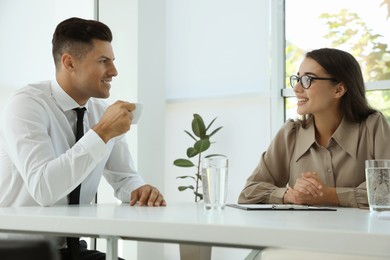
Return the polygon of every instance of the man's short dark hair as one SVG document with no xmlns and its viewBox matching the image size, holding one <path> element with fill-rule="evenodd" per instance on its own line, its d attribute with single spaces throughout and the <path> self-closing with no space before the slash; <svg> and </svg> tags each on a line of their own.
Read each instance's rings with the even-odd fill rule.
<svg viewBox="0 0 390 260">
<path fill-rule="evenodd" d="M 92 49 L 94 39 L 110 42 L 112 41 L 112 33 L 109 27 L 101 22 L 93 20 L 87 20 L 79 18 L 74 17 L 63 21 L 58 24 L 53 35 L 52 44 L 52 52 L 56 68 L 58 68 L 60 63 L 61 57 L 64 53 L 69 53 L 79 58 L 83 58 L 86 53 Z"/>
</svg>

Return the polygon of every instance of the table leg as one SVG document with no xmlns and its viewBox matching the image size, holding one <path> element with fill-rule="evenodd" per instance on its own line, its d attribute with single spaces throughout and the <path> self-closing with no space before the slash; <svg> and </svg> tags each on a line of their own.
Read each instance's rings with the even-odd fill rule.
<svg viewBox="0 0 390 260">
<path fill-rule="evenodd" d="M 261 259 L 261 258 L 260 254 L 262 250 L 252 250 L 248 256 L 247 257 L 246 256 L 244 260 L 252 260 Z"/>
<path fill-rule="evenodd" d="M 180 259 L 183 260 L 210 260 L 211 258 L 212 246 L 191 245 L 187 244 L 180 244 Z"/>
<path fill-rule="evenodd" d="M 106 260 L 117 260 L 118 258 L 118 237 L 108 237 L 106 238 L 107 246 Z"/>
</svg>

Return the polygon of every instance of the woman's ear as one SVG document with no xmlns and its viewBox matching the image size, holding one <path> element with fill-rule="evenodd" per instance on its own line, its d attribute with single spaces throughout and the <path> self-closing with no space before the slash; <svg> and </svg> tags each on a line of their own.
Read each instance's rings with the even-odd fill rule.
<svg viewBox="0 0 390 260">
<path fill-rule="evenodd" d="M 335 87 L 335 96 L 336 98 L 340 98 L 347 92 L 347 88 L 345 86 L 343 82 L 339 82 Z"/>
</svg>

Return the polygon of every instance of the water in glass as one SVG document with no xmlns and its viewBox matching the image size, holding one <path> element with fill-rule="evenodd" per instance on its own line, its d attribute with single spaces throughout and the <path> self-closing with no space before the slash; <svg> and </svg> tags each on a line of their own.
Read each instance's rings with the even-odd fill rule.
<svg viewBox="0 0 390 260">
<path fill-rule="evenodd" d="M 227 163 L 215 162 L 208 162 L 208 164 L 203 163 L 202 176 L 202 182 L 203 192 L 204 206 L 206 210 L 215 209 L 224 209 L 225 206 L 227 193 L 228 175 L 227 159 L 225 157 L 224 159 Z"/>
<path fill-rule="evenodd" d="M 390 161 L 386 160 L 367 160 L 366 163 L 366 177 L 367 193 L 369 205 L 371 211 L 377 211 L 390 210 Z"/>
</svg>

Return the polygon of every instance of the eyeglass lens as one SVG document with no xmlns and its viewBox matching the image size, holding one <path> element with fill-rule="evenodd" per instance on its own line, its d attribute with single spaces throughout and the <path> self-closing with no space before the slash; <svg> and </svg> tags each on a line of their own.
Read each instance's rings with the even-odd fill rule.
<svg viewBox="0 0 390 260">
<path fill-rule="evenodd" d="M 290 84 L 293 89 L 297 83 L 300 82 L 301 82 L 303 88 L 305 88 L 305 89 L 310 87 L 311 79 L 309 76 L 305 75 L 304 75 L 301 77 L 299 77 L 294 75 L 290 77 Z"/>
</svg>

